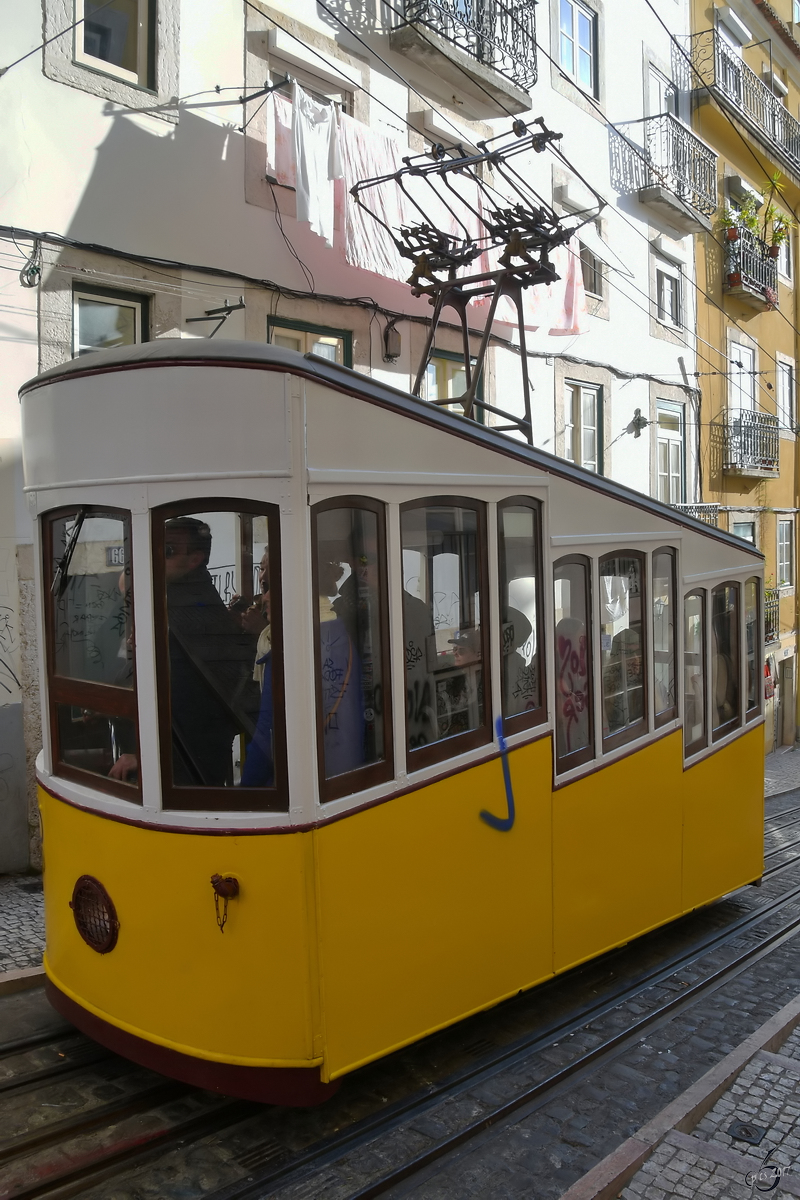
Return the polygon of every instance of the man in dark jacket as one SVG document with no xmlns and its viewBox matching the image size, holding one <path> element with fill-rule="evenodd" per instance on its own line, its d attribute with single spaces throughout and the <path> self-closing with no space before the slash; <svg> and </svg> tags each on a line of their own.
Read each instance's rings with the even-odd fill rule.
<svg viewBox="0 0 800 1200">
<path fill-rule="evenodd" d="M 252 677 L 255 640 L 243 631 L 218 594 L 208 570 L 212 536 L 208 524 L 188 515 L 165 522 L 165 571 L 169 653 L 170 702 L 172 725 L 172 783 L 177 786 L 229 786 L 233 784 L 233 741 L 241 733 L 249 741 L 254 731 L 259 709 L 259 690 Z M 124 780 L 135 768 L 135 757 L 127 754 L 120 758 L 109 774 Z"/>
</svg>

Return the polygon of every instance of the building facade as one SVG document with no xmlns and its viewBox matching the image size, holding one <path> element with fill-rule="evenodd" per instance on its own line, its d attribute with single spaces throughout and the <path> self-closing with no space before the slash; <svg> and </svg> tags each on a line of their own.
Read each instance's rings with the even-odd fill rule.
<svg viewBox="0 0 800 1200">
<path fill-rule="evenodd" d="M 404 0 L 350 7 L 333 0 L 191 0 L 43 0 L 44 26 L 36 5 L 16 6 L 6 22 L 1 80 L 8 116 L 0 133 L 4 176 L 0 234 L 5 333 L 0 359 L 0 872 L 39 861 L 32 773 L 39 740 L 31 523 L 37 512 L 23 490 L 17 388 L 38 371 L 99 348 L 162 337 L 246 338 L 316 353 L 407 390 L 415 380 L 427 334 L 430 306 L 406 285 L 407 262 L 397 260 L 348 197 L 352 183 L 392 172 L 409 154 L 474 152 L 481 141 L 539 116 L 562 136 L 561 154 L 530 155 L 519 168 L 547 205 L 576 221 L 593 214 L 558 261 L 564 280 L 530 306 L 525 344 L 533 390 L 534 444 L 679 506 L 712 501 L 756 526 L 759 545 L 780 538 L 787 561 L 786 516 L 767 511 L 766 488 L 772 505 L 792 513 L 794 433 L 786 422 L 777 432 L 778 479 L 712 470 L 709 370 L 725 369 L 706 344 L 729 345 L 705 305 L 716 211 L 724 143 L 711 124 L 716 98 L 702 108 L 676 68 L 676 46 L 692 44 L 689 0 L 658 6 L 597 0 L 469 0 Z M 336 116 L 343 158 L 318 190 L 299 180 L 293 118 L 300 94 Z M 514 324 L 498 319 L 493 328 L 481 398 L 519 411 L 520 344 Z M 465 378 L 462 335 L 452 322 L 443 324 L 423 373 L 422 397 L 456 404 Z M 757 313 L 716 279 L 722 310 L 745 316 L 729 337 L 744 350 L 781 320 L 774 310 Z M 782 322 L 779 337 L 736 377 L 759 380 L 760 355 L 783 355 L 794 388 L 794 344 Z M 731 141 L 724 171 L 762 183 Z M 476 353 L 486 310 L 474 308 L 470 352 Z M 784 587 L 780 622 L 793 630 L 793 603 Z M 778 280 L 778 311 L 784 312 L 793 294 L 785 278 Z M 714 422 L 729 402 L 721 387 Z"/>
<path fill-rule="evenodd" d="M 776 0 L 775 7 L 753 0 L 728 6 L 694 5 L 691 37 L 676 46 L 676 70 L 684 94 L 691 97 L 695 131 L 718 153 L 717 205 L 712 228 L 697 238 L 698 282 L 703 292 L 698 309 L 698 368 L 700 372 L 702 497 L 707 518 L 754 543 L 766 556 L 765 640 L 766 750 L 794 744 L 796 733 L 797 616 L 795 547 L 798 504 L 796 384 L 797 298 L 795 217 L 800 195 L 800 45 L 796 39 L 798 8 L 788 0 Z"/>
</svg>

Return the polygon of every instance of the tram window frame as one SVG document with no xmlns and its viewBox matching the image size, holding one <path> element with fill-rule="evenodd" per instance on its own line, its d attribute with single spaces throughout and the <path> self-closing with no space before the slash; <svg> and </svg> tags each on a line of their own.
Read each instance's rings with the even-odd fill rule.
<svg viewBox="0 0 800 1200">
<path fill-rule="evenodd" d="M 648 684 L 648 666 L 650 651 L 648 636 L 648 619 L 647 556 L 644 552 L 628 549 L 619 549 L 603 555 L 598 561 L 598 582 L 602 574 L 603 563 L 612 559 L 628 558 L 639 562 L 641 585 L 641 644 L 640 648 L 642 701 L 642 715 L 633 723 L 613 733 L 603 734 L 602 743 L 603 752 L 608 753 L 645 735 L 649 729 L 649 714 L 650 700 Z M 602 642 L 599 648 L 600 654 L 601 719 L 605 719 L 606 692 L 605 687 L 605 669 L 602 657 Z M 600 610 L 598 606 L 598 631 L 601 627 Z M 602 599 L 598 594 L 598 605 Z"/>
<path fill-rule="evenodd" d="M 332 498 L 316 503 L 311 510 L 311 537 L 313 597 L 315 604 L 319 589 L 318 536 L 318 514 L 343 508 L 358 509 L 374 513 L 377 519 L 380 641 L 383 683 L 383 743 L 385 748 L 384 759 L 329 778 L 325 774 L 324 722 L 321 671 L 321 631 L 318 611 L 314 613 L 314 677 L 318 774 L 321 803 L 325 803 L 348 796 L 393 779 L 395 772 L 394 764 L 391 653 L 389 626 L 389 590 L 387 552 L 386 505 L 381 501 L 366 497 L 352 495 Z"/>
<path fill-rule="evenodd" d="M 709 610 L 710 624 L 709 648 L 710 652 L 711 730 L 711 742 L 716 743 L 743 726 L 743 706 L 744 700 L 742 682 L 742 590 L 739 581 L 727 580 L 714 587 L 711 591 Z M 717 709 L 715 679 L 715 664 L 717 656 L 714 646 L 714 606 L 715 598 L 724 588 L 732 588 L 736 597 L 736 630 L 732 642 L 738 656 L 735 677 L 737 689 L 737 702 L 735 714 L 719 726 L 715 725 Z"/>
<path fill-rule="evenodd" d="M 406 705 L 405 738 L 405 757 L 408 771 L 413 772 L 456 757 L 467 751 L 491 744 L 493 739 L 492 708 L 490 613 L 487 523 L 487 506 L 485 502 L 468 497 L 448 495 L 428 496 L 401 504 L 399 512 L 400 518 L 401 548 L 403 536 L 403 517 L 406 512 L 419 509 L 448 507 L 472 510 L 477 514 L 477 527 L 479 582 L 478 593 L 481 615 L 481 655 L 484 722 L 474 728 L 412 749 L 408 745 L 408 717 Z M 403 675 L 403 692 L 407 697 L 407 674 L 404 654 Z M 399 617 L 403 625 L 403 642 L 405 647 L 405 619 L 402 610 Z"/>
<path fill-rule="evenodd" d="M 652 639 L 653 643 L 652 655 L 653 667 L 653 704 L 654 728 L 657 729 L 676 719 L 678 715 L 678 656 L 677 643 L 678 621 L 677 586 L 677 554 L 675 548 L 670 546 L 662 546 L 653 551 L 651 558 L 651 595 L 650 609 L 652 613 L 653 625 Z M 671 626 L 672 630 L 673 704 L 661 712 L 657 711 L 657 702 L 655 692 L 656 679 L 655 674 L 656 659 L 655 634 L 655 587 L 652 581 L 655 576 L 655 560 L 658 555 L 667 555 L 671 561 L 671 593 L 670 600 L 673 618 Z"/>
<path fill-rule="evenodd" d="M 110 717 L 116 716 L 131 722 L 136 730 L 137 756 L 140 752 L 137 681 L 135 652 L 132 658 L 132 684 L 129 688 L 59 675 L 56 671 L 55 628 L 52 591 L 54 576 L 53 527 L 58 520 L 83 513 L 83 517 L 103 516 L 121 520 L 125 529 L 125 559 L 131 570 L 130 586 L 132 601 L 130 611 L 132 645 L 136 643 L 132 557 L 131 511 L 110 506 L 73 504 L 52 510 L 42 515 L 43 597 L 47 694 L 53 774 L 133 803 L 142 804 L 141 773 L 134 783 L 115 779 L 69 764 L 62 759 L 58 712 L 60 706 L 80 707 Z"/>
<path fill-rule="evenodd" d="M 744 600 L 742 607 L 742 630 L 744 637 L 744 654 L 743 663 L 745 671 L 745 686 L 744 690 L 745 710 L 745 723 L 750 723 L 762 714 L 763 676 L 761 655 L 760 651 L 763 644 L 762 622 L 763 602 L 761 580 L 757 575 L 745 580 L 743 592 Z M 747 625 L 747 589 L 750 584 L 755 584 L 755 606 L 756 610 L 755 627 L 755 644 L 753 648 L 753 679 L 756 705 L 749 706 L 749 685 L 747 675 L 748 664 Z"/>
<path fill-rule="evenodd" d="M 505 734 L 510 735 L 545 723 L 547 719 L 547 681 L 542 592 L 543 565 L 542 558 L 542 502 L 528 496 L 511 496 L 499 501 L 497 505 L 498 573 L 501 631 L 500 662 L 501 690 L 501 701 Z M 508 508 L 527 507 L 533 516 L 536 623 L 534 631 L 536 641 L 535 660 L 539 677 L 539 704 L 531 710 L 508 716 L 505 711 L 505 657 L 502 642 L 503 635 L 502 616 L 505 607 L 503 593 L 507 567 L 503 515 Z"/>
<path fill-rule="evenodd" d="M 156 667 L 162 809 L 168 811 L 196 811 L 264 813 L 289 811 L 288 771 L 285 713 L 285 687 L 280 525 L 280 514 L 278 505 L 234 497 L 195 496 L 189 499 L 157 506 L 151 510 L 151 539 L 153 602 L 153 626 Z M 272 664 L 275 786 L 244 787 L 188 786 L 172 784 L 172 729 L 170 699 L 167 599 L 165 569 L 165 525 L 171 518 L 214 512 L 235 514 L 246 513 L 268 518 L 270 617 Z"/>
<path fill-rule="evenodd" d="M 686 645 L 687 624 L 686 617 L 686 602 L 692 599 L 699 600 L 701 609 L 700 630 L 701 639 L 700 656 L 702 668 L 702 694 L 701 698 L 702 734 L 693 742 L 687 744 L 686 737 L 688 728 L 687 719 L 687 707 L 685 701 L 683 711 L 684 733 L 684 758 L 688 759 L 708 747 L 709 717 L 709 673 L 708 650 L 709 645 L 708 628 L 708 594 L 706 588 L 698 588 L 684 594 L 682 601 L 683 639 L 681 659 L 681 686 L 685 697 L 686 659 L 687 650 Z"/>
<path fill-rule="evenodd" d="M 586 649 L 586 688 L 588 720 L 589 725 L 586 745 L 566 754 L 560 754 L 558 744 L 559 702 L 558 635 L 556 626 L 553 649 L 554 656 L 555 704 L 553 736 L 555 769 L 556 775 L 562 774 L 591 762 L 596 759 L 595 736 L 595 694 L 594 690 L 595 676 L 594 651 L 593 564 L 588 556 L 577 554 L 562 556 L 552 563 L 553 597 L 555 601 L 556 574 L 559 568 L 576 565 L 584 570 L 584 598 Z"/>
</svg>

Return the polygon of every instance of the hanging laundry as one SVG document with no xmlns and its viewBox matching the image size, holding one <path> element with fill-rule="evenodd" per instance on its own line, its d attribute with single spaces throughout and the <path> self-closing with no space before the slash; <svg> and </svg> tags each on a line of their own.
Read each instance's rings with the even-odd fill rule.
<svg viewBox="0 0 800 1200">
<path fill-rule="evenodd" d="M 319 103 L 295 83 L 292 96 L 292 124 L 296 177 L 297 221 L 308 221 L 312 231 L 324 238 L 329 247 L 333 246 L 334 224 L 334 180 L 342 178 L 338 112 L 332 103 Z"/>
<path fill-rule="evenodd" d="M 402 167 L 403 148 L 391 138 L 342 113 L 340 120 L 341 152 L 345 199 L 345 259 L 348 264 L 404 283 L 411 273 L 412 261 L 401 256 L 391 235 L 350 194 L 351 188 L 360 181 L 392 174 Z M 369 190 L 363 198 L 373 212 L 392 229 L 397 230 L 405 219 L 402 192 L 396 183 L 388 182 L 379 187 Z"/>
<path fill-rule="evenodd" d="M 589 324 L 578 238 L 573 237 L 568 244 L 556 247 L 550 259 L 561 278 L 550 286 L 550 336 L 570 336 L 588 332 Z"/>
<path fill-rule="evenodd" d="M 294 188 L 296 181 L 292 127 L 292 103 L 289 98 L 277 92 L 272 92 L 267 99 L 266 110 L 267 138 L 266 155 L 266 173 L 280 185 Z"/>
</svg>

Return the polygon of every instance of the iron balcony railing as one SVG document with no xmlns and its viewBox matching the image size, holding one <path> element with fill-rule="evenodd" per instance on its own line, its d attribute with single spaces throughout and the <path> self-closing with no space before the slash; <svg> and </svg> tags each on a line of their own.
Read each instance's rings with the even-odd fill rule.
<svg viewBox="0 0 800 1200">
<path fill-rule="evenodd" d="M 677 503 L 672 505 L 677 511 L 701 521 L 712 526 L 717 527 L 719 523 L 719 504 L 713 503 Z"/>
<path fill-rule="evenodd" d="M 765 641 L 766 644 L 780 640 L 780 603 L 777 589 L 764 588 Z"/>
<path fill-rule="evenodd" d="M 766 139 L 794 168 L 800 168 L 800 123 L 790 114 L 777 96 L 721 37 L 716 30 L 710 29 L 688 37 L 690 66 L 678 49 L 675 58 L 675 65 L 682 73 L 684 85 L 691 90 L 703 84 L 709 87 L 716 98 L 747 123 L 761 139 Z"/>
<path fill-rule="evenodd" d="M 408 23 L 423 25 L 471 56 L 479 62 L 497 71 L 523 90 L 530 91 L 537 81 L 536 38 L 534 0 L 409 0 L 405 0 L 405 18 Z"/>
<path fill-rule="evenodd" d="M 686 126 L 669 112 L 614 126 L 619 136 L 612 138 L 612 172 L 618 189 L 628 193 L 660 184 L 699 212 L 709 216 L 717 210 L 717 155 Z"/>
<path fill-rule="evenodd" d="M 773 308 L 778 308 L 778 290 L 777 259 L 771 256 L 768 245 L 759 236 L 743 226 L 739 226 L 736 240 L 726 240 L 726 271 L 728 287 L 744 287 L 764 297 L 765 301 Z"/>
<path fill-rule="evenodd" d="M 735 410 L 726 417 L 724 428 L 724 469 L 740 471 L 745 474 L 750 470 L 760 474 L 767 472 L 778 474 L 780 437 L 778 417 L 770 414 L 745 410 Z"/>
</svg>

